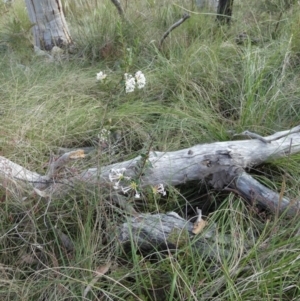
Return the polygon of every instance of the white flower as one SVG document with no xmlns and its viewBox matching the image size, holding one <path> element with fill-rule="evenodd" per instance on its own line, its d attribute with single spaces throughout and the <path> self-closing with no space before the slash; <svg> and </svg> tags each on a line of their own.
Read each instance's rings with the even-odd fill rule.
<svg viewBox="0 0 300 301">
<path fill-rule="evenodd" d="M 113 189 L 118 190 L 119 188 L 119 181 L 117 182 L 113 185 Z"/>
<path fill-rule="evenodd" d="M 133 181 L 132 181 L 129 186 L 125 187 L 122 187 L 122 192 L 125 194 L 127 194 L 129 191 L 134 190 L 135 194 L 135 198 L 138 198 L 136 199 L 140 198 L 140 194 L 137 190 L 137 184 Z"/>
<path fill-rule="evenodd" d="M 135 75 L 136 82 L 138 89 L 140 89 L 144 88 L 144 87 L 146 83 L 146 79 L 144 75 L 141 71 L 137 71 Z"/>
<path fill-rule="evenodd" d="M 114 184 L 113 188 L 117 190 L 118 188 L 119 190 L 119 185 L 120 181 L 125 180 L 130 180 L 130 177 L 124 176 L 124 172 L 126 171 L 126 168 L 123 168 L 119 169 L 111 169 L 109 174 L 109 178 L 110 182 L 114 182 Z M 122 189 L 123 191 L 123 188 Z"/>
<path fill-rule="evenodd" d="M 137 71 L 134 77 L 130 74 L 126 73 L 124 74 L 125 80 L 125 87 L 126 93 L 130 93 L 134 91 L 136 86 L 137 86 L 138 89 L 142 89 L 145 85 L 146 83 L 146 79 L 144 75 L 141 71 Z"/>
<path fill-rule="evenodd" d="M 104 72 L 100 71 L 100 72 L 96 74 L 96 80 L 99 81 L 103 81 L 107 76 Z"/>
<path fill-rule="evenodd" d="M 135 83 L 135 78 L 131 75 L 127 73 L 124 74 L 125 80 L 125 89 L 126 93 L 130 93 L 134 91 L 136 82 Z"/>
<path fill-rule="evenodd" d="M 109 138 L 111 133 L 110 130 L 108 130 L 104 128 L 103 128 L 99 134 L 98 135 L 99 141 L 102 142 L 108 142 Z"/>
<path fill-rule="evenodd" d="M 161 194 L 164 196 L 166 195 L 166 192 L 164 188 L 163 184 L 159 184 L 153 187 L 152 188 L 153 193 L 156 194 L 160 193 Z"/>
</svg>

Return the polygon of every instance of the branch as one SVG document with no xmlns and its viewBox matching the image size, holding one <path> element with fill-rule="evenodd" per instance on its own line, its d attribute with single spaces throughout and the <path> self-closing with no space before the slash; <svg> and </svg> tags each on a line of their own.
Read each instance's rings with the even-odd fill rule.
<svg viewBox="0 0 300 301">
<path fill-rule="evenodd" d="M 254 204 L 257 203 L 267 208 L 272 212 L 281 214 L 285 212 L 287 216 L 291 217 L 299 214 L 300 210 L 300 205 L 299 201 L 295 200 L 291 200 L 286 197 L 284 197 L 280 194 L 273 191 L 269 189 L 260 183 L 248 174 L 243 171 L 236 179 L 234 183 L 235 187 L 246 199 L 251 200 Z"/>
<path fill-rule="evenodd" d="M 258 139 L 264 142 L 265 143 L 269 143 L 276 140 L 280 138 L 282 138 L 294 133 L 299 133 L 300 131 L 300 126 L 296 126 L 290 130 L 278 132 L 272 135 L 265 138 L 255 133 L 249 131 L 245 131 L 239 134 L 235 134 L 234 136 L 246 136 L 251 138 Z"/>
<path fill-rule="evenodd" d="M 45 176 L 42 176 L 37 173 L 30 171 L 23 167 L 1 156 L 0 157 L 0 181 L 3 183 L 8 184 L 10 183 L 16 185 L 24 184 L 28 186 L 36 186 L 40 187 L 39 182 L 42 186 L 45 183 L 47 183 L 49 179 Z"/>
<path fill-rule="evenodd" d="M 118 12 L 122 19 L 123 17 L 124 19 L 124 11 L 119 0 L 111 0 L 111 1 L 115 6 L 117 8 Z"/>
<path fill-rule="evenodd" d="M 291 200 L 287 197 L 283 197 L 282 193 L 278 193 L 266 187 L 260 183 L 251 176 L 245 172 L 241 167 L 232 167 L 214 174 L 211 183 L 216 189 L 221 189 L 227 186 L 227 187 L 232 188 L 249 201 L 254 204 L 258 204 L 276 214 L 280 214 L 284 213 L 288 216 L 291 217 L 299 214 L 300 210 L 300 202 L 296 200 Z"/>
<path fill-rule="evenodd" d="M 37 173 L 30 171 L 23 167 L 9 160 L 4 157 L 0 156 L 0 181 L 5 183 L 6 188 L 8 184 L 13 184 L 14 187 L 17 187 L 17 190 L 24 189 L 24 186 L 31 187 L 37 193 L 41 196 L 46 196 L 51 193 L 59 190 L 60 186 L 70 185 L 72 183 L 64 180 L 65 185 L 60 185 L 56 183 L 55 179 L 62 168 L 71 160 L 82 158 L 85 156 L 82 150 L 74 150 L 76 151 L 71 151 L 64 154 L 50 164 L 49 169 L 46 175 L 41 175 Z M 47 188 L 47 192 L 42 192 L 46 190 Z"/>
<path fill-rule="evenodd" d="M 154 251 L 170 251 L 190 245 L 191 245 L 194 251 L 207 256 L 218 260 L 220 256 L 218 241 L 218 230 L 215 224 L 213 224 L 209 227 L 200 235 L 196 235 L 194 232 L 194 224 L 182 218 L 176 212 L 170 212 L 165 214 L 140 214 L 134 217 L 128 217 L 125 223 L 120 227 L 119 242 L 123 245 L 125 252 L 132 247 L 132 241 L 142 253 L 150 253 Z M 222 243 L 226 245 L 230 245 L 230 237 L 226 234 Z M 223 252 L 228 254 L 226 248 Z"/>
<path fill-rule="evenodd" d="M 171 32 L 172 31 L 177 27 L 180 26 L 183 22 L 189 18 L 190 18 L 190 15 L 186 13 L 185 12 L 180 20 L 179 20 L 170 27 L 163 35 L 163 36 L 160 41 L 158 49 L 161 50 L 162 46 L 162 45 L 164 41 L 168 36 Z"/>
<path fill-rule="evenodd" d="M 43 190 L 47 188 L 47 194 L 51 193 L 53 197 L 61 197 L 70 189 L 83 184 L 92 188 L 101 185 L 121 193 L 123 187 L 112 182 L 112 171 L 122 170 L 124 179 L 131 179 L 138 182 L 138 190 L 142 191 L 145 186 L 158 187 L 161 183 L 165 186 L 174 186 L 191 181 L 200 181 L 212 176 L 212 185 L 217 188 L 232 187 L 236 189 L 249 200 L 260 203 L 274 212 L 283 212 L 287 209 L 290 216 L 298 213 L 299 202 L 292 202 L 287 198 L 281 196 L 265 187 L 245 173 L 244 169 L 278 158 L 287 157 L 300 151 L 300 125 L 290 130 L 279 132 L 266 137 L 262 137 L 256 134 L 250 136 L 258 138 L 251 140 L 230 141 L 196 145 L 192 147 L 172 152 L 160 152 L 150 151 L 147 167 L 141 175 L 140 170 L 140 163 L 145 159 L 141 156 L 126 161 L 96 168 L 91 168 L 83 171 L 66 179 L 60 176 L 61 182 L 55 181 L 57 174 L 72 157 L 78 153 L 74 152 L 65 154 L 51 164 L 48 173 L 43 176 L 28 170 L 19 165 L 12 162 L 4 157 L 0 157 L 0 179 L 3 183 L 12 182 L 16 185 L 25 183 L 34 190 Z M 44 195 L 41 191 L 40 195 Z"/>
<path fill-rule="evenodd" d="M 145 174 L 141 180 L 142 186 L 161 184 L 175 186 L 190 181 L 194 181 L 201 180 L 222 170 L 226 170 L 230 167 L 235 166 L 245 168 L 260 164 L 269 160 L 284 157 L 288 155 L 300 152 L 300 137 L 299 126 L 287 131 L 279 132 L 263 138 L 266 140 L 271 140 L 271 143 L 264 143 L 260 139 L 218 142 L 207 144 L 200 144 L 193 147 L 171 152 L 157 152 L 153 151 L 149 153 L 149 161 L 152 167 Z M 142 157 L 139 156 L 130 160 L 101 167 L 101 171 L 96 168 L 91 168 L 81 174 L 78 178 L 78 180 L 97 183 L 98 179 L 105 182 L 109 177 L 110 169 L 126 169 L 126 176 L 133 178 L 136 176 L 135 170 Z"/>
</svg>

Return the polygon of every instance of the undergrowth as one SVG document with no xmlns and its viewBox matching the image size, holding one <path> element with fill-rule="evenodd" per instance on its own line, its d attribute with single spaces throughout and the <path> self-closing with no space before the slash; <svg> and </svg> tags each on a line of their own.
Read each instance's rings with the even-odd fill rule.
<svg viewBox="0 0 300 301">
<path fill-rule="evenodd" d="M 1 3 L 0 30 L 0 154 L 30 170 L 45 174 L 51 157 L 56 156 L 61 148 L 91 147 L 95 150 L 82 161 L 74 163 L 70 168 L 80 171 L 92 166 L 101 166 L 135 157 L 151 142 L 151 149 L 159 151 L 172 151 L 197 144 L 233 139 L 233 134 L 247 130 L 266 135 L 298 125 L 300 110 L 299 64 L 300 58 L 300 8 L 297 1 L 272 0 L 244 2 L 235 1 L 231 26 L 217 27 L 214 15 L 197 10 L 194 1 L 123 1 L 126 21 L 121 20 L 115 8 L 109 0 L 63 1 L 63 7 L 77 50 L 54 63 L 33 54 L 31 27 L 23 1 L 16 0 L 9 4 Z M 204 250 L 195 253 L 194 242 L 184 237 L 176 242 L 178 249 L 163 253 L 158 250 L 145 254 L 136 249 L 133 242 L 130 250 L 123 250 L 118 243 L 118 228 L 125 221 L 121 210 L 111 202 L 110 194 L 100 188 L 97 192 L 82 187 L 64 199 L 54 199 L 49 203 L 31 192 L 17 193 L 2 183 L 0 189 L 0 300 L 246 300 L 299 300 L 299 220 L 273 215 L 263 209 L 250 204 L 234 193 L 210 191 L 207 182 L 170 188 L 168 196 L 157 199 L 151 197 L 133 205 L 142 212 L 157 212 L 176 211 L 185 218 L 190 218 L 186 205 L 192 213 L 195 207 L 203 208 L 209 224 L 202 235 L 213 228 L 216 234 L 209 244 L 217 256 L 211 256 Z M 250 172 L 266 186 L 295 198 L 299 195 L 299 154 L 267 163 Z M 131 93 L 124 93 L 124 73 L 134 74 L 139 69 L 146 75 L 146 87 Z M 160 52 L 158 46 L 163 33 L 180 18 L 186 9 L 192 17 L 168 35 Z M 105 152 L 101 151 L 101 132 L 110 130 L 109 145 Z M 104 82 L 96 81 L 96 75 L 100 70 L 108 74 Z M 107 268 L 105 274 L 95 281 L 95 271 Z M 83 298 L 83 292 L 92 281 L 93 285 Z"/>
</svg>

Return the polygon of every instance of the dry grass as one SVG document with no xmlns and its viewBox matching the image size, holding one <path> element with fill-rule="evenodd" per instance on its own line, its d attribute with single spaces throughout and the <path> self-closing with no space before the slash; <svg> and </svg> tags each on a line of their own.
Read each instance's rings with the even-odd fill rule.
<svg viewBox="0 0 300 301">
<path fill-rule="evenodd" d="M 235 1 L 233 25 L 229 28 L 217 28 L 213 16 L 197 12 L 192 1 L 124 1 L 127 24 L 122 23 L 111 1 L 63 1 L 64 8 L 78 52 L 59 62 L 50 63 L 32 53 L 29 25 L 23 1 L 16 0 L 12 6 L 1 7 L 0 36 L 0 154 L 34 171 L 45 173 L 51 154 L 57 154 L 59 147 L 99 146 L 99 137 L 103 128 L 112 131 L 111 141 L 116 147 L 105 154 L 97 152 L 71 167 L 79 170 L 133 157 L 148 145 L 150 135 L 155 151 L 173 150 L 199 143 L 229 140 L 232 131 L 239 132 L 248 129 L 262 135 L 294 126 L 299 123 L 299 4 L 286 8 L 287 1 L 254 1 L 250 3 Z M 214 208 L 207 209 L 210 225 L 216 224 L 219 233 L 214 242 L 220 250 L 220 260 L 209 260 L 203 255 L 194 253 L 190 245 L 183 246 L 177 253 L 169 256 L 156 252 L 151 258 L 143 256 L 134 250 L 125 256 L 117 243 L 118 226 L 125 220 L 117 207 L 112 206 L 108 192 L 102 190 L 90 192 L 83 186 L 67 198 L 52 200 L 50 206 L 42 199 L 32 194 L 14 194 L 3 183 L 0 189 L 0 300 L 7 300 L 267 300 L 299 300 L 299 221 L 275 217 L 246 205 L 236 196 L 210 192 L 209 198 L 215 200 Z M 299 155 L 273 162 L 252 171 L 264 182 L 279 191 L 285 182 L 287 194 L 295 198 L 299 193 Z M 206 198 L 207 188 L 203 182 L 200 187 L 178 187 L 162 200 L 145 199 L 142 209 L 146 211 L 161 211 L 179 208 L 192 196 Z M 125 94 L 123 76 L 125 72 L 133 73 L 140 69 L 146 76 L 147 82 L 145 89 L 129 94 Z M 157 50 L 159 40 L 168 27 L 180 18 L 183 12 L 182 7 L 192 11 L 191 18 L 173 32 L 164 42 L 162 52 Z M 95 74 L 101 70 L 108 74 L 106 83 L 97 83 Z M 110 262 L 110 269 L 95 282 L 95 270 L 101 271 Z M 236 36 L 247 31 L 248 37 L 240 46 L 236 42 Z M 90 283 L 94 282 L 86 297 L 82 298 L 83 292 Z M 255 38 L 255 46 L 249 42 Z"/>
</svg>

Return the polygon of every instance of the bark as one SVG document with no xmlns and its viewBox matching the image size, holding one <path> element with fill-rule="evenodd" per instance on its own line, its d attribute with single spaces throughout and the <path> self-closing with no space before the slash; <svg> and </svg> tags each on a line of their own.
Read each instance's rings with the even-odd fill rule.
<svg viewBox="0 0 300 301">
<path fill-rule="evenodd" d="M 71 44 L 71 38 L 68 27 L 66 22 L 61 3 L 61 0 L 25 0 L 30 20 L 33 25 L 34 23 L 33 30 L 34 40 L 35 46 L 41 49 L 50 50 L 55 46 L 62 47 Z"/>
<path fill-rule="evenodd" d="M 216 0 L 196 0 L 196 4 L 199 9 L 204 9 L 206 8 L 213 11 L 213 12 L 217 12 L 218 2 L 220 1 Z"/>
<path fill-rule="evenodd" d="M 233 1 L 234 0 L 219 0 L 219 2 L 217 12 L 218 13 L 217 20 L 220 24 L 229 24 L 231 20 L 232 15 Z"/>
</svg>

